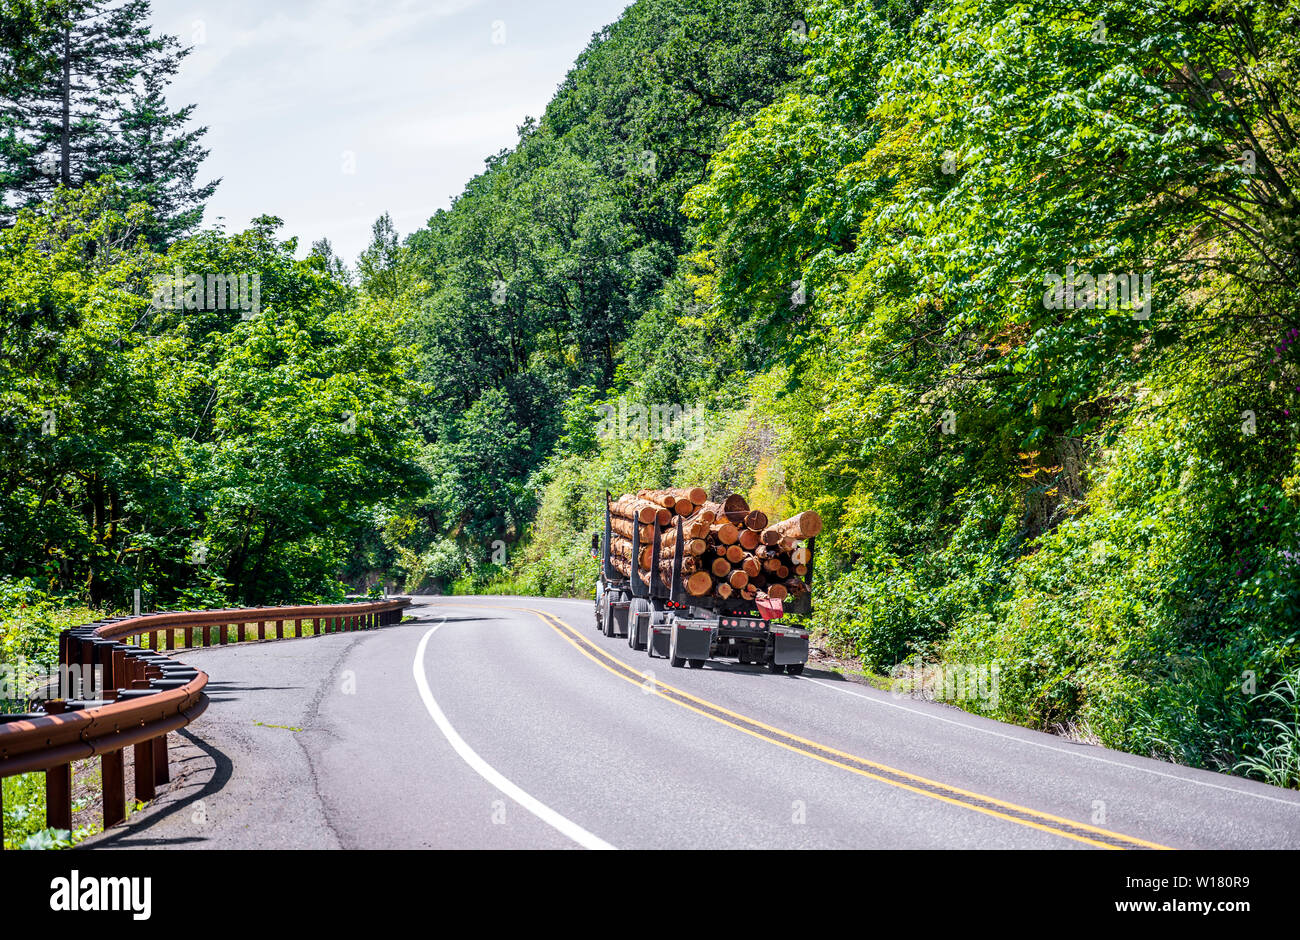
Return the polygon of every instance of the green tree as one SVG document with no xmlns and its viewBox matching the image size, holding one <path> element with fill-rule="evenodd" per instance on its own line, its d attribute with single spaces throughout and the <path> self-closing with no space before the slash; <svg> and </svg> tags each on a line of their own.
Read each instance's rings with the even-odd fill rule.
<svg viewBox="0 0 1300 940">
<path fill-rule="evenodd" d="M 0 48 L 0 58 L 12 64 L 0 70 L 10 76 L 0 110 L 0 217 L 11 221 L 14 210 L 48 197 L 56 186 L 80 186 L 108 175 L 118 179 L 128 200 L 152 200 L 157 211 L 148 234 L 156 246 L 196 226 L 203 205 L 216 183 L 196 184 L 198 166 L 206 153 L 198 143 L 205 129 L 186 129 L 193 107 L 171 111 L 165 103 L 164 89 L 187 51 L 170 35 L 153 36 L 148 25 L 149 0 L 62 0 L 49 6 L 25 5 L 21 21 L 30 28 L 20 43 Z"/>
</svg>

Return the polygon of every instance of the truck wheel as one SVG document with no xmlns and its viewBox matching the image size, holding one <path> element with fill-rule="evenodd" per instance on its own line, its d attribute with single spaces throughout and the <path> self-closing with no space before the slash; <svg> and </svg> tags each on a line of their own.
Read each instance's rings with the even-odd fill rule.
<svg viewBox="0 0 1300 940">
<path fill-rule="evenodd" d="M 680 668 L 684 666 L 686 662 L 685 658 L 681 657 L 673 656 L 671 658 L 671 665 L 675 668 Z"/>
<path fill-rule="evenodd" d="M 786 667 L 787 674 L 792 675 L 801 675 L 804 671 L 805 663 L 797 663 L 793 664 L 788 664 Z"/>
<path fill-rule="evenodd" d="M 783 674 L 786 668 L 784 664 L 779 664 L 773 659 L 767 663 L 769 671 L 774 674 Z"/>
<path fill-rule="evenodd" d="M 696 669 L 703 669 L 705 661 L 702 659 L 690 659 L 689 662 L 690 667 Z"/>
<path fill-rule="evenodd" d="M 612 637 L 616 635 L 617 628 L 616 623 L 616 614 L 613 604 L 622 600 L 621 594 L 617 592 L 612 592 L 610 605 L 606 608 L 603 620 L 602 631 L 606 637 Z"/>
</svg>

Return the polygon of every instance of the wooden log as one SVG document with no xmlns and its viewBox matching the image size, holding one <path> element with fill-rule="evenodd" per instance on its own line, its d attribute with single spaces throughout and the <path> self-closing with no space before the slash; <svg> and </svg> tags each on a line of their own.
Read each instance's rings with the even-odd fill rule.
<svg viewBox="0 0 1300 940">
<path fill-rule="evenodd" d="M 706 541 L 702 539 L 693 539 L 686 541 L 683 545 L 683 557 L 703 555 L 708 549 L 708 545 Z M 675 545 L 671 545 L 666 547 L 661 548 L 660 559 L 672 559 L 675 555 Z"/>
<path fill-rule="evenodd" d="M 642 490 L 637 493 L 638 497 L 657 504 L 662 507 L 671 509 L 675 508 L 676 498 L 661 491 Z"/>
<path fill-rule="evenodd" d="M 793 570 L 796 575 L 802 578 L 807 575 L 807 566 L 801 564 L 795 566 Z"/>
<path fill-rule="evenodd" d="M 769 597 L 775 600 L 784 600 L 788 595 L 788 589 L 782 584 L 777 583 L 773 584 L 769 584 L 767 588 L 767 593 Z"/>
<path fill-rule="evenodd" d="M 751 556 L 747 556 L 742 563 L 742 568 L 751 580 L 759 575 L 762 569 L 758 560 Z"/>
<path fill-rule="evenodd" d="M 689 575 L 701 570 L 708 570 L 708 565 L 695 556 L 683 556 L 681 570 L 682 575 Z M 671 559 L 661 559 L 658 568 L 661 575 L 671 578 L 673 567 Z"/>
<path fill-rule="evenodd" d="M 610 545 L 610 552 L 611 556 L 623 559 L 629 561 L 633 558 L 631 541 L 616 535 L 611 538 Z"/>
<path fill-rule="evenodd" d="M 618 557 L 611 556 L 610 560 L 613 567 L 625 577 L 630 579 L 632 576 L 630 562 Z M 638 576 L 642 582 L 649 584 L 648 572 L 639 572 Z"/>
<path fill-rule="evenodd" d="M 714 559 L 711 564 L 711 570 L 714 575 L 718 577 L 724 577 L 728 575 L 732 567 L 731 563 L 724 557 L 721 556 Z"/>
<path fill-rule="evenodd" d="M 745 515 L 744 524 L 746 528 L 751 530 L 760 531 L 766 528 L 768 524 L 768 518 L 766 514 L 759 510 L 751 510 Z"/>
<path fill-rule="evenodd" d="M 751 584 L 745 587 L 741 592 L 741 596 L 747 601 L 753 601 L 757 595 L 757 588 Z"/>
<path fill-rule="evenodd" d="M 727 547 L 725 553 L 726 559 L 734 565 L 739 564 L 745 559 L 745 550 L 738 544 L 734 544 Z"/>
<path fill-rule="evenodd" d="M 693 517 L 683 521 L 683 534 L 686 539 L 706 539 L 710 533 L 710 521 L 706 521 L 697 517 Z M 664 531 L 661 537 L 661 546 L 670 547 L 676 544 L 676 525 L 672 524 Z"/>
<path fill-rule="evenodd" d="M 739 544 L 747 551 L 752 551 L 758 547 L 760 542 L 760 533 L 748 528 L 746 528 L 739 533 Z"/>
<path fill-rule="evenodd" d="M 709 573 L 701 571 L 696 573 L 685 579 L 684 586 L 687 593 L 694 597 L 700 597 L 709 594 L 713 589 L 713 580 Z"/>
<path fill-rule="evenodd" d="M 733 524 L 729 522 L 725 522 L 720 524 L 716 524 L 711 527 L 711 533 L 714 539 L 724 545 L 730 545 L 736 543 L 739 538 L 739 529 Z"/>
<path fill-rule="evenodd" d="M 682 487 L 656 490 L 642 490 L 637 495 L 642 498 L 657 502 L 666 499 L 672 499 L 674 504 L 684 499 L 694 506 L 703 505 L 707 500 L 707 491 L 700 487 Z M 672 506 L 667 502 L 659 502 L 664 506 Z M 687 509 L 685 514 L 694 510 Z"/>
<path fill-rule="evenodd" d="M 726 582 L 722 582 L 717 585 L 715 589 L 717 596 L 725 600 L 731 597 L 733 593 L 731 585 Z"/>
<path fill-rule="evenodd" d="M 746 517 L 750 510 L 744 498 L 738 494 L 730 494 L 720 502 L 706 502 L 700 508 L 713 512 L 715 520 L 725 518 L 730 522 L 738 527 L 743 526 Z"/>
<path fill-rule="evenodd" d="M 630 496 L 623 496 L 609 504 L 611 513 L 644 524 L 649 524 L 659 517 L 660 511 L 663 507 L 649 501 Z M 669 519 L 672 513 L 667 513 Z M 663 519 L 665 525 L 668 519 Z"/>
<path fill-rule="evenodd" d="M 737 569 L 732 571 L 728 577 L 727 582 L 735 589 L 742 589 L 748 585 L 749 581 L 748 575 L 741 569 Z"/>
<path fill-rule="evenodd" d="M 797 546 L 790 554 L 790 562 L 796 565 L 805 565 L 811 560 L 811 553 L 806 546 Z"/>
<path fill-rule="evenodd" d="M 821 533 L 823 526 L 823 522 L 819 514 L 810 510 L 781 521 L 772 526 L 780 537 L 794 539 L 804 539 L 814 537 Z"/>
<path fill-rule="evenodd" d="M 633 538 L 634 531 L 638 524 L 628 519 L 622 517 L 611 515 L 611 531 L 629 540 Z M 649 525 L 640 525 L 640 535 L 643 542 L 650 542 L 653 536 L 653 528 Z"/>
</svg>

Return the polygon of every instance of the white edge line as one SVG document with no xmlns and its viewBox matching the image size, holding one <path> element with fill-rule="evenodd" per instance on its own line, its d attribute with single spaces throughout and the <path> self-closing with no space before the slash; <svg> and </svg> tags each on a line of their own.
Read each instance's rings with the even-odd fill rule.
<svg viewBox="0 0 1300 940">
<path fill-rule="evenodd" d="M 865 700 L 873 704 L 889 707 L 966 729 L 1045 749 L 1064 756 L 1085 759 L 1191 784 L 1222 790 L 1237 795 L 1272 801 L 1294 808 L 1300 808 L 1300 803 L 1211 782 L 1199 780 L 1106 758 L 1096 755 L 1071 750 L 958 721 L 876 698 L 817 679 L 804 677 L 804 681 Z"/>
<path fill-rule="evenodd" d="M 434 698 L 424 670 L 424 660 L 429 639 L 444 624 L 440 623 L 430 629 L 420 641 L 413 664 L 413 673 L 417 688 L 427 710 L 435 723 L 459 756 L 486 781 L 543 822 L 587 849 L 612 851 L 615 847 L 553 810 L 523 790 L 492 767 L 469 746 L 449 722 Z"/>
</svg>

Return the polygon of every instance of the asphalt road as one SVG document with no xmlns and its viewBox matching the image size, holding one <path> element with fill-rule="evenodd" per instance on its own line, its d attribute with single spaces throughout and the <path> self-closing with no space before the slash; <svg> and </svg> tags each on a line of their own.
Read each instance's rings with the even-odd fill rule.
<svg viewBox="0 0 1300 940">
<path fill-rule="evenodd" d="M 179 658 L 210 673 L 210 707 L 174 744 L 177 784 L 153 806 L 89 844 L 101 847 L 341 848 L 1300 848 L 1300 793 L 1128 755 L 976 717 L 947 706 L 893 695 L 811 667 L 800 677 L 770 674 L 760 667 L 713 660 L 703 670 L 679 669 L 595 632 L 589 601 L 495 598 L 420 598 L 411 622 L 374 631 L 186 652 Z"/>
</svg>

